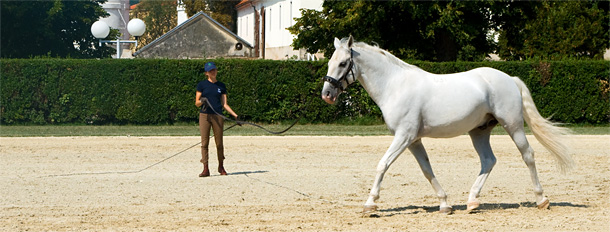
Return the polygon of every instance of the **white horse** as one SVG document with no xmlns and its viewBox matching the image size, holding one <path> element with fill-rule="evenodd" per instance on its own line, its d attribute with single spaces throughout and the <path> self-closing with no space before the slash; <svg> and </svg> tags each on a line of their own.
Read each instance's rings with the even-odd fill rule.
<svg viewBox="0 0 610 232">
<path fill-rule="evenodd" d="M 328 64 L 328 70 L 321 96 L 328 104 L 334 104 L 339 94 L 355 81 L 359 81 L 380 108 L 388 128 L 395 137 L 387 151 L 378 163 L 376 176 L 369 196 L 365 204 L 363 213 L 370 213 L 378 210 L 375 202 L 379 197 L 380 185 L 387 169 L 407 147 L 414 155 L 424 175 L 430 183 L 440 200 L 440 212 L 451 213 L 453 208 L 447 203 L 447 196 L 433 173 L 425 148 L 421 141 L 422 137 L 446 138 L 458 136 L 468 132 L 481 161 L 481 170 L 471 189 L 467 203 L 467 210 L 471 211 L 479 207 L 478 196 L 486 180 L 496 161 L 489 142 L 491 131 L 498 122 L 508 133 L 518 148 L 530 172 L 538 208 L 545 209 L 549 207 L 549 201 L 543 194 L 543 190 L 538 178 L 533 151 L 529 144 L 524 131 L 524 118 L 539 142 L 546 147 L 555 158 L 561 171 L 566 171 L 575 166 L 568 148 L 560 141 L 561 135 L 569 133 L 568 129 L 557 127 L 540 115 L 525 84 L 517 77 L 512 77 L 498 70 L 490 68 L 479 68 L 460 73 L 440 75 L 429 73 L 415 66 L 405 63 L 386 51 L 361 42 L 354 43 L 352 36 L 342 40 L 335 38 L 334 45 L 336 49 Z"/>
</svg>

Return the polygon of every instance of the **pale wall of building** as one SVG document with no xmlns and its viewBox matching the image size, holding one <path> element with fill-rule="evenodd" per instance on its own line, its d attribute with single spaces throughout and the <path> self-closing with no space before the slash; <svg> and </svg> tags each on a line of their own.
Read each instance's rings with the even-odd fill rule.
<svg viewBox="0 0 610 232">
<path fill-rule="evenodd" d="M 291 45 L 295 37 L 286 29 L 297 22 L 293 19 L 301 17 L 300 10 L 304 8 L 309 9 L 322 10 L 322 6 L 323 0 L 251 0 L 238 5 L 237 35 L 255 46 L 256 39 L 255 28 L 255 9 L 259 16 L 264 8 L 264 21 L 262 17 L 259 23 L 259 46 L 264 48 L 264 58 L 278 60 L 291 58 L 306 59 L 307 56 L 305 52 L 293 49 Z"/>
</svg>

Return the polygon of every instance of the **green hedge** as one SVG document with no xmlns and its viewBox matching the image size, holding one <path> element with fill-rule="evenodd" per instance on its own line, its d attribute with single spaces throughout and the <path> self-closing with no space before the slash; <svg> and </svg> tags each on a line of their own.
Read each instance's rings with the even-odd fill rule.
<svg viewBox="0 0 610 232">
<path fill-rule="evenodd" d="M 41 59 L 14 60 L 1 60 L 0 123 L 5 124 L 20 124 L 24 123 L 45 124 L 79 123 L 92 124 L 156 124 L 180 122 L 194 122 L 197 118 L 197 109 L 194 105 L 195 86 L 206 77 L 199 71 L 207 60 L 169 60 L 165 59 L 99 60 Z M 219 79 L 227 84 L 230 104 L 235 111 L 247 120 L 270 123 L 294 119 L 303 116 L 307 122 L 329 122 L 361 117 L 381 118 L 381 112 L 358 83 L 342 95 L 341 104 L 332 106 L 325 103 L 319 97 L 322 84 L 320 80 L 327 72 L 326 62 L 214 59 L 219 68 Z M 449 73 L 463 71 L 482 66 L 492 67 L 522 78 L 529 87 L 542 115 L 547 117 L 553 115 L 554 120 L 569 123 L 588 123 L 592 124 L 607 123 L 610 117 L 610 105 L 608 97 L 609 61 L 560 61 L 556 62 L 451 62 L 443 63 L 411 62 L 432 73 Z"/>
</svg>

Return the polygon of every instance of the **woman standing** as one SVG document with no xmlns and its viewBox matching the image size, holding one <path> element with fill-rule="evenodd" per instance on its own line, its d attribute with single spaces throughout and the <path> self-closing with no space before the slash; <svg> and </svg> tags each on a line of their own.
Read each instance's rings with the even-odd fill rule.
<svg viewBox="0 0 610 232">
<path fill-rule="evenodd" d="M 199 124 L 202 144 L 201 149 L 202 159 L 199 161 L 203 163 L 203 170 L 199 177 L 205 177 L 210 176 L 208 165 L 208 149 L 210 133 L 212 127 L 214 135 L 217 151 L 219 165 L 218 166 L 218 172 L 222 175 L 227 175 L 223 163 L 224 159 L 223 134 L 223 127 L 224 121 L 221 116 L 223 108 L 234 117 L 237 119 L 238 116 L 227 103 L 227 93 L 225 84 L 217 80 L 217 68 L 214 62 L 209 62 L 205 64 L 204 68 L 207 79 L 198 83 L 196 94 L 195 105 L 201 108 L 199 116 Z"/>
</svg>

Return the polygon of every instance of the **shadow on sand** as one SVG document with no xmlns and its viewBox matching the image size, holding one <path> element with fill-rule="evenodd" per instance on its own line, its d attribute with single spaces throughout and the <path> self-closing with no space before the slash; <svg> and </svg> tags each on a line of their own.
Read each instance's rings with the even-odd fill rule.
<svg viewBox="0 0 610 232">
<path fill-rule="evenodd" d="M 269 171 L 242 171 L 240 172 L 229 172 L 228 171 L 227 176 L 230 176 L 245 175 L 248 176 L 250 174 L 255 174 L 266 173 Z M 221 175 L 217 173 L 216 174 L 212 174 L 207 178 L 212 177 L 221 177 Z"/>
<path fill-rule="evenodd" d="M 401 207 L 385 209 L 380 209 L 377 213 L 369 215 L 372 217 L 390 217 L 395 215 L 408 214 L 430 213 L 439 211 L 439 206 L 408 206 L 406 207 Z M 519 203 L 482 203 L 478 209 L 468 213 L 484 213 L 485 211 L 492 210 L 515 209 L 523 207 L 528 208 L 535 208 L 537 207 L 535 202 L 523 202 Z M 588 208 L 588 205 L 575 204 L 568 202 L 551 202 L 549 207 L 561 207 L 584 208 Z M 454 212 L 457 211 L 466 211 L 467 205 L 454 205 L 453 208 Z"/>
<path fill-rule="evenodd" d="M 244 171 L 240 172 L 233 172 L 227 174 L 229 175 L 242 175 L 255 174 L 266 173 L 269 171 Z"/>
</svg>

